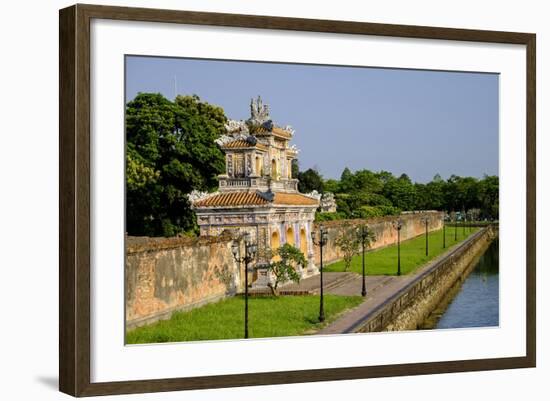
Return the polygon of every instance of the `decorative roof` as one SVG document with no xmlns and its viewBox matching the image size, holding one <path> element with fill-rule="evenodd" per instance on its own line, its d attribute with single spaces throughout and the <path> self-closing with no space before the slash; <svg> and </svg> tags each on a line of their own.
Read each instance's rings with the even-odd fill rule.
<svg viewBox="0 0 550 401">
<path fill-rule="evenodd" d="M 275 135 L 280 136 L 287 139 L 290 139 L 292 136 L 291 132 L 279 127 L 273 127 L 272 131 Z"/>
<path fill-rule="evenodd" d="M 270 203 L 268 194 L 259 192 L 228 192 L 226 193 L 220 193 L 212 195 L 194 202 L 194 206 L 199 208 L 204 207 L 221 207 L 244 206 L 269 206 L 273 205 L 292 206 L 319 206 L 319 200 L 297 193 L 287 193 L 277 192 L 273 193 L 273 198 Z"/>
<path fill-rule="evenodd" d="M 238 139 L 233 141 L 225 143 L 220 146 L 224 149 L 230 149 L 251 148 L 255 148 L 263 150 L 267 150 L 267 146 L 263 144 L 256 142 L 258 143 L 253 143 L 249 141 L 241 139 Z"/>
<path fill-rule="evenodd" d="M 273 203 L 276 205 L 311 205 L 311 206 L 320 204 L 318 200 L 299 193 L 275 193 L 275 195 Z"/>
<path fill-rule="evenodd" d="M 251 116 L 249 120 L 246 121 L 252 126 L 257 125 L 263 125 L 267 123 L 270 124 L 271 120 L 269 113 L 269 108 L 267 104 L 264 104 L 260 96 L 258 96 L 257 99 L 252 99 L 250 105 Z"/>
<path fill-rule="evenodd" d="M 250 133 L 254 134 L 255 135 L 266 135 L 271 134 L 271 130 L 261 125 L 257 125 L 259 126 L 251 126 L 250 129 Z"/>
<path fill-rule="evenodd" d="M 255 135 L 273 135 L 284 138 L 285 139 L 291 139 L 292 135 L 291 131 L 278 127 L 275 126 L 270 129 L 262 125 L 260 126 L 255 126 L 250 128 L 250 132 Z"/>
<path fill-rule="evenodd" d="M 269 204 L 267 200 L 260 196 L 258 192 L 229 192 L 227 193 L 219 193 L 200 200 L 194 203 L 194 207 L 213 207 L 236 206 L 251 206 L 264 205 Z"/>
</svg>

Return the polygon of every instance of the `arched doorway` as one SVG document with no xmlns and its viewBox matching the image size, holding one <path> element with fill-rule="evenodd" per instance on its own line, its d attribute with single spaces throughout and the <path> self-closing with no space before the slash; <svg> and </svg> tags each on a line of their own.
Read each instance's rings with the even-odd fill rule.
<svg viewBox="0 0 550 401">
<path fill-rule="evenodd" d="M 271 174 L 272 178 L 273 178 L 277 179 L 278 177 L 277 163 L 275 159 L 272 159 L 271 164 Z"/>
<path fill-rule="evenodd" d="M 256 174 L 260 176 L 263 175 L 261 170 L 261 160 L 260 156 L 256 156 L 255 165 L 256 163 L 255 169 L 256 167 Z"/>
<path fill-rule="evenodd" d="M 287 228 L 286 233 L 286 243 L 293 246 L 295 245 L 294 231 L 292 226 L 291 226 Z"/>
<path fill-rule="evenodd" d="M 277 230 L 272 232 L 271 237 L 270 245 L 271 249 L 272 252 L 276 252 L 277 250 L 280 246 L 280 238 L 279 233 Z M 276 261 L 279 260 L 279 256 L 277 255 L 272 258 L 272 259 Z"/>
<path fill-rule="evenodd" d="M 300 249 L 303 254 L 307 257 L 308 252 L 307 251 L 308 247 L 307 240 L 307 236 L 305 228 L 302 228 L 300 231 Z"/>
</svg>

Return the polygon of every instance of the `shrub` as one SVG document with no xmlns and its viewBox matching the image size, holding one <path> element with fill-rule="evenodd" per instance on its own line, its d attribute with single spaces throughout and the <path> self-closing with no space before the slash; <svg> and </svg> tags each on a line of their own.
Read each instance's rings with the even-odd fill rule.
<svg viewBox="0 0 550 401">
<path fill-rule="evenodd" d="M 360 243 L 356 233 L 352 230 L 346 230 L 341 236 L 336 239 L 336 245 L 343 253 L 343 258 L 345 266 L 345 271 L 347 271 L 351 265 L 352 259 L 354 255 L 358 253 Z"/>
<path fill-rule="evenodd" d="M 268 268 L 271 273 L 275 276 L 275 282 L 269 286 L 273 295 L 278 297 L 278 291 L 277 291 L 279 284 L 289 281 L 299 282 L 300 278 L 299 274 L 296 271 L 296 267 L 301 266 L 303 269 L 307 263 L 305 257 L 301 251 L 295 247 L 289 244 L 284 244 L 275 251 L 274 254 L 278 259 L 271 262 Z"/>
</svg>

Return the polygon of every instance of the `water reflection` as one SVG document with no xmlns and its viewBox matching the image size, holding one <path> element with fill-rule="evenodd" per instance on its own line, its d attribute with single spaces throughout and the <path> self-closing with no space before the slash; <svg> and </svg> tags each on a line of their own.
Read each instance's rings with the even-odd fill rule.
<svg viewBox="0 0 550 401">
<path fill-rule="evenodd" d="M 460 291 L 455 297 L 437 323 L 435 329 L 456 328 L 479 327 L 499 326 L 499 246 L 498 239 L 492 242 L 487 250 L 480 258 L 476 266 L 469 276 L 465 280 Z"/>
</svg>

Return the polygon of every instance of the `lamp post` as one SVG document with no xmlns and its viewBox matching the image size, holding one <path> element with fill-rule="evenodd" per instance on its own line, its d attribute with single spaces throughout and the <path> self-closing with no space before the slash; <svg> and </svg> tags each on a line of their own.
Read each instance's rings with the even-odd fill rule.
<svg viewBox="0 0 550 401">
<path fill-rule="evenodd" d="M 458 220 L 458 216 L 455 212 L 455 232 L 454 239 L 456 243 L 457 240 L 457 230 Z"/>
<path fill-rule="evenodd" d="M 240 257 L 240 242 L 234 241 L 231 247 L 234 259 L 240 265 L 243 261 L 245 265 L 245 292 L 244 331 L 244 339 L 248 338 L 248 275 L 249 265 L 255 258 L 257 251 L 257 244 L 252 243 L 250 233 L 245 233 L 244 235 L 245 253 L 243 257 Z"/>
<path fill-rule="evenodd" d="M 421 218 L 421 221 L 425 223 L 425 255 L 428 256 L 429 245 L 428 244 L 428 228 L 429 218 L 426 216 L 425 216 Z"/>
<path fill-rule="evenodd" d="M 320 247 L 320 302 L 319 321 L 322 322 L 325 320 L 324 306 L 323 293 L 323 247 L 327 244 L 328 240 L 328 234 L 326 230 L 322 224 L 319 230 L 319 237 L 317 241 L 316 231 L 312 231 L 312 240 L 313 244 Z"/>
<path fill-rule="evenodd" d="M 401 275 L 400 246 L 400 231 L 402 228 L 402 221 L 403 220 L 399 219 L 398 220 L 393 222 L 394 227 L 397 231 L 397 248 L 398 252 L 397 275 L 399 276 Z"/>
<path fill-rule="evenodd" d="M 465 232 L 466 219 L 466 215 L 464 211 L 464 209 L 462 215 L 464 216 L 464 220 L 462 224 L 463 228 L 463 235 L 465 238 L 466 230 Z"/>
<path fill-rule="evenodd" d="M 445 215 L 443 215 L 443 248 L 447 247 L 446 246 L 446 234 L 445 219 Z"/>
<path fill-rule="evenodd" d="M 362 225 L 358 230 L 358 234 L 361 241 L 362 247 L 362 289 L 361 294 L 364 298 L 367 294 L 366 288 L 365 267 L 365 246 L 368 241 L 370 241 L 370 234 L 368 229 L 368 225 Z"/>
</svg>

